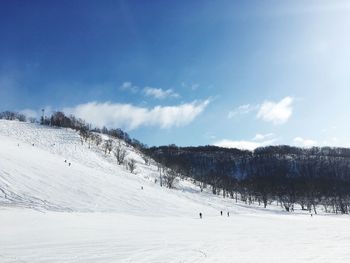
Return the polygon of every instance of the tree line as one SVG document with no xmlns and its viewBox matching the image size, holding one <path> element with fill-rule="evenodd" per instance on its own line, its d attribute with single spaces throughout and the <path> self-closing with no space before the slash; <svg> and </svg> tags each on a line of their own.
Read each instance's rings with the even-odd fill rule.
<svg viewBox="0 0 350 263">
<path fill-rule="evenodd" d="M 80 118 L 76 118 L 73 114 L 68 116 L 63 112 L 57 111 L 58 112 L 53 112 L 51 116 L 40 117 L 40 124 L 49 126 L 70 128 L 79 131 L 84 139 L 89 138 L 92 133 L 96 133 L 105 134 L 118 139 L 122 140 L 136 148 L 140 150 L 140 149 L 147 148 L 148 146 L 133 138 L 131 138 L 129 134 L 121 129 L 117 128 L 115 129 L 113 128 L 109 129 L 106 127 L 99 128 L 92 125 L 88 123 Z"/>
<path fill-rule="evenodd" d="M 4 112 L 0 112 L 0 119 L 11 120 L 17 120 L 21 122 L 25 122 L 27 121 L 27 117 L 24 114 L 16 112 L 10 111 L 2 111 Z M 28 118 L 31 120 L 32 122 L 32 118 Z"/>
<path fill-rule="evenodd" d="M 266 207 L 273 202 L 277 202 L 287 211 L 293 211 L 296 204 L 303 209 L 317 213 L 317 209 L 322 206 L 326 212 L 343 213 L 350 213 L 350 149 L 341 148 L 319 147 L 308 149 L 286 146 L 274 146 L 258 148 L 254 151 L 248 151 L 222 148 L 214 146 L 190 147 L 178 147 L 174 145 L 168 146 L 146 148 L 146 152 L 157 161 L 195 180 L 203 189 L 209 186 L 213 194 L 218 194 L 235 199 L 240 199 L 249 204 L 258 203 Z"/>
</svg>

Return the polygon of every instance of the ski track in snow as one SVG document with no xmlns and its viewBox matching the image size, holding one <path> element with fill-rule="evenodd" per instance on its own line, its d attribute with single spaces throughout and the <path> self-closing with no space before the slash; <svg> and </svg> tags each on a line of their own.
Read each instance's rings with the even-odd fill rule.
<svg viewBox="0 0 350 263">
<path fill-rule="evenodd" d="M 350 262 L 350 222 L 348 216 L 332 215 L 319 215 L 311 217 L 306 212 L 298 211 L 293 214 L 286 213 L 279 207 L 271 206 L 267 209 L 212 195 L 209 191 L 200 192 L 199 188 L 186 180 L 179 180 L 175 189 L 163 188 L 153 182 L 159 176 L 156 165 L 147 166 L 138 152 L 129 146 L 127 159 L 134 158 L 138 164 L 136 174 L 131 174 L 122 166 L 118 166 L 113 155 L 105 155 L 102 148 L 94 146 L 89 149 L 86 143 L 82 145 L 78 134 L 72 130 L 46 127 L 34 124 L 0 120 L 0 262 L 189 262 Z M 219 216 L 219 210 L 230 211 L 231 217 Z M 203 212 L 203 220 L 198 218 L 198 212 Z M 63 160 L 73 163 L 70 167 Z"/>
</svg>

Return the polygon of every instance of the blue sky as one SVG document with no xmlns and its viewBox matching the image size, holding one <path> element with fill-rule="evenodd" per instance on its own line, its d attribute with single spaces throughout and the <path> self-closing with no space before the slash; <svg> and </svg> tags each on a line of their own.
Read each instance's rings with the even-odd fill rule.
<svg viewBox="0 0 350 263">
<path fill-rule="evenodd" d="M 22 111 L 29 115 L 37 115 L 41 108 L 45 108 L 47 112 L 61 110 L 82 117 L 96 125 L 123 128 L 132 136 L 150 145 L 176 144 L 181 145 L 200 145 L 213 144 L 230 147 L 253 148 L 270 144 L 286 144 L 302 146 L 321 145 L 350 146 L 350 106 L 350 3 L 346 1 L 0 1 L 0 110 L 13 110 Z"/>
</svg>

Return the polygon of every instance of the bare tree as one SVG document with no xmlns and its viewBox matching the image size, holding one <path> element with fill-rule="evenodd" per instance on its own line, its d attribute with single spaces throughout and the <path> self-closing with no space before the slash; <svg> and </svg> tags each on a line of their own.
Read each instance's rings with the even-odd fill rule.
<svg viewBox="0 0 350 263">
<path fill-rule="evenodd" d="M 147 155 L 143 155 L 142 157 L 145 163 L 145 165 L 150 165 L 150 159 Z"/>
<path fill-rule="evenodd" d="M 108 151 L 109 155 L 110 154 L 112 150 L 113 146 L 113 141 L 111 139 L 107 139 L 109 140 L 106 140 L 104 144 L 104 149 L 106 155 Z"/>
<path fill-rule="evenodd" d="M 135 173 L 134 172 L 136 168 L 136 161 L 133 159 L 131 159 L 128 163 L 128 167 L 131 173 Z"/>
<path fill-rule="evenodd" d="M 171 169 L 167 169 L 166 172 L 166 176 L 164 178 L 166 185 L 168 188 L 172 188 L 174 187 L 174 183 L 177 176 L 177 172 L 175 170 Z"/>
<path fill-rule="evenodd" d="M 7 111 L 3 111 L 5 112 L 0 112 L 0 119 L 13 120 L 17 120 L 23 122 L 25 122 L 27 119 L 25 115 L 17 112 Z"/>
<path fill-rule="evenodd" d="M 29 117 L 28 119 L 30 123 L 36 123 L 36 118 L 32 117 Z"/>
<path fill-rule="evenodd" d="M 80 140 L 82 144 L 87 141 L 90 135 L 88 130 L 86 129 L 81 129 L 79 130 Z"/>
<path fill-rule="evenodd" d="M 96 146 L 98 146 L 102 143 L 102 139 L 100 135 L 96 134 L 95 133 L 94 139 Z"/>
<path fill-rule="evenodd" d="M 27 119 L 25 115 L 23 114 L 18 113 L 17 115 L 17 119 L 21 122 L 26 122 Z"/>
<path fill-rule="evenodd" d="M 165 167 L 161 164 L 162 163 L 157 162 L 157 166 L 159 173 L 159 180 L 161 188 L 163 185 L 163 182 L 162 169 L 164 174 Z"/>
<path fill-rule="evenodd" d="M 116 158 L 119 165 L 123 164 L 125 160 L 126 155 L 126 151 L 124 147 L 122 146 L 120 142 L 119 142 L 115 149 L 115 150 L 114 154 Z"/>
</svg>

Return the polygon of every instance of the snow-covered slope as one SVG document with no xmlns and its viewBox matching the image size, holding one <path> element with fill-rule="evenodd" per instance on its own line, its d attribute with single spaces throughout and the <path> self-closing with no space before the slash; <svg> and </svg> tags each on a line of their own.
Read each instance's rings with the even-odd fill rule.
<svg viewBox="0 0 350 263">
<path fill-rule="evenodd" d="M 113 155 L 105 155 L 102 147 L 92 146 L 90 150 L 86 142 L 82 145 L 78 134 L 73 130 L 45 127 L 34 124 L 0 120 L 0 262 L 185 262 L 349 262 L 350 230 L 348 216 L 325 215 L 313 216 L 297 211 L 293 214 L 288 214 L 279 207 L 265 209 L 255 206 L 250 206 L 204 192 L 190 182 L 184 180 L 177 182 L 175 190 L 161 187 L 153 180 L 159 176 L 156 165 L 145 165 L 142 157 L 133 147 L 128 147 L 128 157 L 137 160 L 136 174 L 132 174 L 124 167 L 118 165 Z M 204 216 L 202 220 L 197 217 L 200 211 Z M 219 215 L 220 210 L 225 211 L 224 216 Z M 225 214 L 230 211 L 230 218 Z"/>
<path fill-rule="evenodd" d="M 159 174 L 155 165 L 145 165 L 142 156 L 129 145 L 126 157 L 135 159 L 137 167 L 136 174 L 132 174 L 123 166 L 118 165 L 113 154 L 105 154 L 102 146 L 92 146 L 90 150 L 86 143 L 82 144 L 79 135 L 75 131 L 68 129 L 44 127 L 36 124 L 23 123 L 14 121 L 6 121 L 0 120 L 0 205 L 20 206 L 61 211 L 104 211 L 155 216 L 161 216 L 169 214 L 182 216 L 189 213 L 193 215 L 201 209 L 210 210 L 210 206 L 204 205 L 196 199 L 195 195 L 198 189 L 189 183 L 184 181 L 179 184 L 180 189 L 188 189 L 185 195 L 180 191 L 160 187 L 155 181 Z"/>
</svg>

